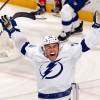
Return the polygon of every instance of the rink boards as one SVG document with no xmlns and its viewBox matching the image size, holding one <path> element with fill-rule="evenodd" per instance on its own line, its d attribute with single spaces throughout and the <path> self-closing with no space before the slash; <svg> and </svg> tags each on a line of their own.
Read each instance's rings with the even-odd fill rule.
<svg viewBox="0 0 100 100">
<path fill-rule="evenodd" d="M 83 9 L 79 12 L 79 15 L 82 20 L 89 21 L 91 22 L 93 19 L 92 19 L 94 11 L 97 10 L 99 10 L 100 12 L 100 6 L 99 8 L 100 1 L 98 0 L 90 0 L 91 2 L 91 4 L 90 4 Z M 39 0 L 9 0 L 9 3 L 16 5 L 25 7 L 33 9 L 36 9 L 37 7 L 37 1 Z M 51 12 L 51 11 L 54 7 L 54 0 L 47 0 L 46 6 L 47 12 Z M 1 2 L 5 2 L 7 0 L 0 0 Z"/>
</svg>

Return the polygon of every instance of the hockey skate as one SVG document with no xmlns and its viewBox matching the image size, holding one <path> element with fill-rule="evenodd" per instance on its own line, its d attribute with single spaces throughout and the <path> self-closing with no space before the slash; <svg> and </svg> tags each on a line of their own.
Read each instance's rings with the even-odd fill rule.
<svg viewBox="0 0 100 100">
<path fill-rule="evenodd" d="M 66 40 L 72 35 L 76 33 L 79 33 L 83 31 L 83 21 L 82 21 L 79 26 L 72 31 L 68 32 L 63 32 L 58 36 L 58 40 L 61 41 L 65 41 Z"/>
<path fill-rule="evenodd" d="M 55 7 L 52 11 L 54 13 L 59 13 L 61 9 L 59 7 Z"/>
<path fill-rule="evenodd" d="M 70 37 L 71 33 L 69 32 L 65 32 L 63 31 L 58 37 L 59 42 L 60 41 L 64 41 L 68 39 Z"/>
<path fill-rule="evenodd" d="M 46 11 L 45 5 L 42 5 L 38 4 L 39 8 L 37 11 L 30 12 L 31 16 L 32 14 L 35 15 L 40 15 L 45 13 Z"/>
<path fill-rule="evenodd" d="M 56 17 L 61 17 L 60 13 L 54 13 L 53 11 L 52 15 Z"/>
<path fill-rule="evenodd" d="M 77 33 L 79 33 L 83 31 L 83 21 L 81 21 L 80 25 L 71 32 L 71 35 Z"/>
<path fill-rule="evenodd" d="M 58 17 L 60 17 L 60 13 L 58 12 L 60 12 L 60 8 L 56 7 L 53 11 L 52 9 L 53 14 L 51 15 Z"/>
<path fill-rule="evenodd" d="M 98 11 L 97 10 L 94 14 L 93 19 L 93 23 L 92 27 L 96 28 L 100 28 L 100 12 Z"/>
</svg>

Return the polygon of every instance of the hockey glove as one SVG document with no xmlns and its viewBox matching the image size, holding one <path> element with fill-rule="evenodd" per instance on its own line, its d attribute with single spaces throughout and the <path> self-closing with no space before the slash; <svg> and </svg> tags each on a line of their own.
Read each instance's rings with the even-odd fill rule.
<svg viewBox="0 0 100 100">
<path fill-rule="evenodd" d="M 3 16 L 2 15 L 0 21 L 1 23 L 4 31 L 5 30 L 8 34 L 10 38 L 11 36 L 11 34 L 16 31 L 20 32 L 20 29 L 16 28 L 17 25 L 15 20 L 11 17 L 9 17 L 6 15 Z"/>
</svg>

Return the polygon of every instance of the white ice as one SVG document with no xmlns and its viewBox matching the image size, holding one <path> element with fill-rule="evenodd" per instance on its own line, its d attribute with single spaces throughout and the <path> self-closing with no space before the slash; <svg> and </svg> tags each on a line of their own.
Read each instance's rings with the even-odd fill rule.
<svg viewBox="0 0 100 100">
<path fill-rule="evenodd" d="M 0 100 L 36 100 L 36 80 L 34 71 L 32 63 L 26 58 L 25 58 L 19 54 L 19 53 L 11 44 L 7 43 L 8 39 L 7 34 L 6 36 L 5 33 L 0 38 L 1 45 L 0 50 L 1 48 L 0 52 L 3 51 L 7 53 L 7 54 L 4 58 L 0 58 Z M 100 56 L 100 49 L 98 44 L 94 49 L 86 53 L 84 53 L 78 62 L 76 66 L 76 75 L 75 73 L 76 81 L 80 87 L 79 96 L 79 100 L 85 100 L 83 99 L 90 100 L 100 100 L 100 60 L 99 62 Z M 23 33 L 28 39 L 30 41 L 34 44 L 40 44 L 40 41 L 42 37 L 48 34 L 52 34 L 57 35 L 60 33 L 62 28 L 60 18 L 52 16 L 54 15 L 47 13 L 43 15 L 40 17 L 45 17 L 48 19 L 44 20 L 34 20 L 36 21 L 26 18 L 17 18 L 16 20 Z M 10 5 L 6 5 L 0 12 L 0 16 L 6 14 L 10 16 L 11 16 L 16 12 L 21 11 L 25 11 L 29 12 L 33 10 Z M 69 40 L 69 42 L 79 42 L 81 39 L 85 34 L 79 34 L 72 36 Z M 91 23 L 85 22 L 84 25 L 84 31 L 85 31 L 90 28 Z M 7 48 L 3 48 L 4 45 Z M 12 43 L 12 42 L 10 39 L 9 41 Z M 9 46 L 12 48 L 11 50 L 9 47 Z M 5 57 L 7 56 L 8 54 L 8 57 Z"/>
</svg>

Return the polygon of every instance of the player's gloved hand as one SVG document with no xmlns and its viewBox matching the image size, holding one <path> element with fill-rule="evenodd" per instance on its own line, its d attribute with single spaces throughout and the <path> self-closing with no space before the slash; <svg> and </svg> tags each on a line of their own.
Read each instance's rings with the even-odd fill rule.
<svg viewBox="0 0 100 100">
<path fill-rule="evenodd" d="M 3 16 L 2 15 L 0 21 L 1 23 L 4 31 L 5 30 L 8 34 L 10 38 L 12 36 L 10 35 L 16 31 L 20 32 L 20 29 L 16 28 L 17 26 L 16 21 L 11 17 L 9 17 L 6 15 Z"/>
<path fill-rule="evenodd" d="M 93 23 L 92 27 L 96 28 L 100 28 L 100 12 L 96 11 L 93 17 Z"/>
</svg>

